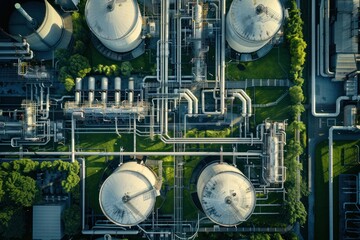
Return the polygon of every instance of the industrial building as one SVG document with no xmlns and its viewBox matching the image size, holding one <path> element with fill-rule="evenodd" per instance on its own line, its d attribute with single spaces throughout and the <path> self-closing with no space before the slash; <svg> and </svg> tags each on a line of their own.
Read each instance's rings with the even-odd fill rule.
<svg viewBox="0 0 360 240">
<path fill-rule="evenodd" d="M 249 230 L 244 224 L 255 215 L 279 215 L 286 200 L 284 154 L 286 122 L 282 119 L 255 119 L 253 97 L 245 87 L 229 84 L 227 65 L 229 49 L 244 55 L 238 60 L 256 60 L 253 56 L 262 57 L 270 48 L 283 23 L 283 8 L 280 1 L 259 0 L 254 6 L 253 1 L 183 1 L 87 0 L 84 11 L 87 25 L 92 34 L 91 40 L 97 51 L 118 64 L 139 57 L 146 51 L 149 57 L 154 59 L 154 71 L 143 71 L 138 74 L 115 73 L 106 75 L 93 71 L 84 77 L 75 79 L 74 91 L 61 96 L 52 88 L 48 70 L 41 66 L 31 69 L 24 58 L 14 55 L 20 60 L 16 66 L 16 73 L 25 84 L 22 104 L 7 108 L 1 104 L 2 112 L 0 119 L 0 143 L 18 150 L 22 156 L 55 158 L 60 156 L 70 161 L 80 161 L 82 169 L 81 179 L 82 235 L 144 235 L 150 239 L 190 238 L 200 232 L 221 232 Z M 45 6 L 43 16 L 32 15 L 32 1 L 21 1 L 14 14 L 28 25 L 43 21 L 46 26 L 51 22 L 45 13 L 53 14 L 56 28 L 53 32 L 41 32 L 39 28 L 32 28 L 44 39 L 31 44 L 31 32 L 27 32 L 28 38 L 18 46 L 26 54 L 55 50 L 66 24 L 59 13 L 45 1 L 35 1 Z M 109 144 L 113 150 L 90 149 L 80 144 L 85 134 L 100 134 L 104 136 L 116 136 Z M 101 162 L 95 173 L 89 173 L 85 167 L 91 157 L 106 158 L 105 163 Z M 279 201 L 268 206 L 267 200 L 271 194 L 280 194 Z M 159 150 L 143 147 L 151 142 L 165 147 Z M 195 209 L 191 218 L 184 217 L 184 210 L 188 207 Z M 238 11 L 250 13 L 248 23 L 244 22 Z M 170 205 L 172 212 L 161 213 L 164 204 Z M 63 7 L 74 6 L 65 1 L 55 1 Z M 195 177 L 191 184 L 185 181 L 189 174 Z M 186 171 L 193 168 L 198 170 L 197 175 Z M 216 162 L 206 162 L 207 157 L 214 157 Z M 66 151 L 48 150 L 59 146 Z M 40 148 L 37 153 L 30 148 L 34 145 Z M 133 161 L 135 156 L 142 156 L 141 160 Z M 106 165 L 106 171 L 100 174 L 101 168 Z M 127 143 L 127 150 L 122 147 L 123 141 Z M 116 162 L 116 168 L 109 167 Z M 101 181 L 95 180 L 101 174 Z M 184 206 L 185 199 L 190 206 Z M 14 153 L 6 153 L 7 158 Z M 223 136 L 216 132 L 227 133 Z M 198 131 L 198 135 L 189 134 Z"/>
</svg>

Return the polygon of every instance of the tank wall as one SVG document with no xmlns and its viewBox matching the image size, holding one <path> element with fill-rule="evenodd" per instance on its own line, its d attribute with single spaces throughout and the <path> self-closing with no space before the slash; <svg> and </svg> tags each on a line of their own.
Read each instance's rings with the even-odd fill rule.
<svg viewBox="0 0 360 240">
<path fill-rule="evenodd" d="M 95 32 L 93 32 L 102 43 L 108 48 L 113 51 L 118 52 L 128 52 L 132 50 L 138 46 L 141 42 L 142 41 L 141 37 L 142 27 L 142 18 L 139 8 L 138 10 L 138 19 L 136 24 L 132 30 L 125 36 L 119 39 L 107 39 L 103 38 L 100 36 Z"/>
<path fill-rule="evenodd" d="M 63 21 L 61 17 L 51 5 L 45 0 L 44 2 L 46 7 L 45 17 L 43 21 L 39 26 L 37 30 L 37 33 L 33 33 L 26 37 L 32 49 L 39 51 L 48 51 L 53 47 L 57 45 L 61 38 L 63 29 Z M 45 41 L 49 46 L 48 46 L 42 41 Z"/>
<path fill-rule="evenodd" d="M 121 90 L 121 78 L 119 77 L 115 77 L 114 82 L 115 80 L 114 86 L 115 90 Z"/>
<path fill-rule="evenodd" d="M 236 51 L 242 53 L 250 53 L 258 51 L 260 49 L 268 43 L 271 39 L 266 41 L 255 41 L 257 42 L 252 41 L 248 41 L 240 36 L 237 35 L 231 22 L 229 14 L 228 14 L 226 18 L 226 27 L 227 25 L 226 34 L 226 39 L 230 47 Z"/>
<path fill-rule="evenodd" d="M 129 171 L 136 172 L 144 176 L 153 186 L 156 184 L 156 179 L 157 181 L 156 175 L 147 167 L 141 164 L 139 164 L 135 162 L 128 162 L 123 164 L 118 168 L 117 168 L 116 172 L 125 171 Z"/>
</svg>

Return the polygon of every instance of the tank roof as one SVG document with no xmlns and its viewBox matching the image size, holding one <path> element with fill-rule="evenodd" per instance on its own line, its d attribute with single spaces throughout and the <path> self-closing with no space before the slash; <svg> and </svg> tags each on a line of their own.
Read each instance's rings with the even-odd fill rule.
<svg viewBox="0 0 360 240">
<path fill-rule="evenodd" d="M 131 32 L 137 23 L 139 11 L 137 3 L 133 0 L 115 0 L 114 6 L 112 4 L 112 0 L 103 1 L 95 0 L 88 0 L 85 7 L 85 14 L 88 25 L 92 32 L 99 37 L 109 40 L 121 39 Z"/>
<path fill-rule="evenodd" d="M 133 226 L 145 220 L 151 212 L 154 206 L 156 198 L 156 190 L 153 182 L 156 176 L 146 167 L 136 163 L 127 163 L 122 165 L 124 168 L 120 167 L 119 170 L 108 177 L 103 184 L 100 190 L 99 198 L 100 206 L 103 212 L 108 219 L 118 225 L 123 226 Z"/>
<path fill-rule="evenodd" d="M 198 192 L 201 204 L 205 213 L 211 220 L 220 225 L 227 226 L 233 226 L 247 220 L 254 210 L 256 198 L 255 191 L 251 182 L 236 168 L 227 164 L 212 164 L 206 168 L 199 177 L 199 181 L 205 181 L 204 185 L 200 184 L 200 188 L 203 186 L 203 188 L 198 190 Z"/>
<path fill-rule="evenodd" d="M 234 0 L 231 5 L 229 13 L 230 17 L 231 23 L 236 33 L 242 37 L 251 41 L 263 41 L 267 40 L 271 38 L 277 33 L 281 26 L 283 21 L 283 9 L 281 4 L 279 0 Z"/>
</svg>

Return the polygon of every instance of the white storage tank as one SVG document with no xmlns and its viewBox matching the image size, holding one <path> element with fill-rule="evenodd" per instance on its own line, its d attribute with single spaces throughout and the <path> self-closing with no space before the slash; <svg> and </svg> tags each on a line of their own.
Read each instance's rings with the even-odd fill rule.
<svg viewBox="0 0 360 240">
<path fill-rule="evenodd" d="M 134 0 L 124 0 L 120 1 L 114 0 L 106 0 L 102 1 L 96 0 L 88 0 L 85 7 L 85 13 L 87 24 L 92 32 L 102 43 L 105 46 L 112 51 L 121 53 L 130 51 L 137 47 L 141 43 L 142 19 L 138 3 Z"/>
<path fill-rule="evenodd" d="M 234 0 L 231 5 L 226 20 L 227 25 L 226 34 L 226 39 L 231 48 L 240 53 L 250 53 L 258 51 L 270 41 L 280 29 L 283 22 L 283 8 L 280 0 Z"/>
<path fill-rule="evenodd" d="M 100 189 L 99 200 L 100 206 L 105 216 L 112 222 L 120 226 L 133 226 L 138 224 L 145 220 L 153 210 L 157 194 L 159 196 L 159 187 L 156 175 L 147 166 L 134 162 L 123 163 L 112 175 L 107 178 Z"/>
<path fill-rule="evenodd" d="M 247 220 L 253 212 L 255 207 L 256 197 L 254 188 L 251 182 L 243 175 L 239 169 L 226 163 L 213 163 L 205 168 L 200 175 L 197 184 L 197 191 L 200 202 L 205 214 L 215 223 L 226 227 L 238 225 L 242 222 Z"/>
<path fill-rule="evenodd" d="M 63 19 L 47 0 L 42 1 L 27 1 L 22 4 L 18 3 L 15 3 L 14 10 L 10 16 L 9 21 L 9 32 L 11 35 L 24 37 L 30 45 L 31 49 L 38 51 L 49 51 L 56 47 L 60 42 L 62 38 L 64 28 Z"/>
</svg>

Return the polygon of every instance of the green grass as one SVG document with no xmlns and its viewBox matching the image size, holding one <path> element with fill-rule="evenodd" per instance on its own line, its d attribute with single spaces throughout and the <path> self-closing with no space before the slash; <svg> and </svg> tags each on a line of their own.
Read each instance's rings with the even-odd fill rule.
<svg viewBox="0 0 360 240">
<path fill-rule="evenodd" d="M 154 53 L 150 50 L 151 51 L 147 51 L 139 57 L 129 61 L 132 65 L 134 74 L 135 73 L 149 73 L 150 75 L 151 69 L 155 67 L 156 54 Z M 110 65 L 114 64 L 120 66 L 122 61 L 115 61 L 107 58 L 97 51 L 93 44 L 90 44 L 90 45 L 86 53 L 87 57 L 89 58 L 90 64 L 93 68 L 94 67 L 100 64 L 106 65 Z"/>
<path fill-rule="evenodd" d="M 281 96 L 285 93 L 288 88 L 284 87 L 251 87 L 253 88 L 248 88 L 246 91 L 251 98 L 253 104 L 264 104 L 274 102 Z"/>
<path fill-rule="evenodd" d="M 226 74 L 226 79 L 234 81 L 234 80 L 257 79 L 284 79 L 288 78 L 288 74 L 290 65 L 290 57 L 288 49 L 282 45 L 274 48 L 265 56 L 256 61 L 241 63 L 245 68 L 244 70 L 239 70 L 237 62 L 233 62 L 227 63 Z"/>
<path fill-rule="evenodd" d="M 326 141 L 317 145 L 315 163 L 315 193 L 316 191 L 315 200 L 315 239 L 328 239 L 328 222 L 329 214 L 328 209 L 329 205 L 328 198 L 329 193 L 328 188 L 329 175 L 328 168 L 328 142 Z M 333 171 L 334 183 L 333 187 L 334 211 L 334 236 L 337 237 L 339 233 L 339 220 L 337 216 L 339 216 L 339 211 L 338 206 L 339 202 L 338 197 L 339 175 L 346 173 L 356 173 L 360 171 L 360 165 L 354 165 L 348 163 L 355 163 L 354 158 L 354 150 L 355 146 L 360 144 L 360 140 L 354 142 L 342 141 L 338 141 L 334 143 L 333 154 Z M 347 165 L 341 164 L 345 162 Z"/>
<path fill-rule="evenodd" d="M 257 125 L 258 124 L 262 123 L 266 118 L 270 118 L 272 120 L 282 120 L 280 121 L 291 118 L 291 105 L 289 104 L 290 100 L 290 96 L 288 95 L 280 101 L 277 105 L 270 107 L 258 108 L 254 108 L 254 112 L 255 116 L 253 121 L 255 121 Z"/>
</svg>

